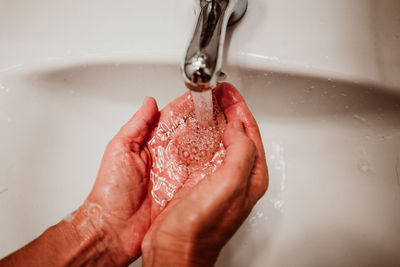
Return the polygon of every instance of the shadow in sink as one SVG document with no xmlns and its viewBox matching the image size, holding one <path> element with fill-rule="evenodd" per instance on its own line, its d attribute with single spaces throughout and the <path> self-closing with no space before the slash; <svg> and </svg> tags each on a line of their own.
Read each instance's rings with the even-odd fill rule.
<svg viewBox="0 0 400 267">
<path fill-rule="evenodd" d="M 178 96 L 186 92 L 186 88 L 181 80 L 179 66 L 175 65 L 128 63 L 101 63 L 97 64 L 79 64 L 67 67 L 53 68 L 30 74 L 30 78 L 34 77 L 34 81 L 38 84 L 40 89 L 49 90 L 55 93 L 65 93 L 76 94 L 84 98 L 108 100 L 109 101 L 117 101 L 126 104 L 131 103 L 140 104 L 145 96 L 154 96 L 161 105 L 161 107 L 171 101 Z"/>
<path fill-rule="evenodd" d="M 373 113 L 382 113 L 383 110 L 396 112 L 400 115 L 400 87 L 397 93 L 393 90 L 371 86 L 328 79 L 324 79 L 264 71 L 260 71 L 244 69 L 233 69 L 231 73 L 232 79 L 244 89 L 244 96 L 253 108 L 256 114 L 262 114 L 262 116 L 275 117 L 305 118 L 310 117 L 333 116 L 342 114 Z"/>
<path fill-rule="evenodd" d="M 267 117 L 279 117 L 302 118 L 341 114 L 346 113 L 355 114 L 368 112 L 379 114 L 384 111 L 394 111 L 400 115 L 400 93 L 379 88 L 329 79 L 325 80 L 317 78 L 264 71 L 233 67 L 226 69 L 229 80 L 241 90 L 250 106 L 256 115 Z M 101 98 L 109 100 L 130 103 L 142 100 L 144 96 L 149 95 L 153 96 L 164 105 L 186 91 L 181 78 L 181 74 L 178 66 L 165 64 L 131 63 L 116 63 L 84 64 L 55 69 L 46 70 L 32 74 L 43 90 L 75 92 L 90 98 Z"/>
</svg>

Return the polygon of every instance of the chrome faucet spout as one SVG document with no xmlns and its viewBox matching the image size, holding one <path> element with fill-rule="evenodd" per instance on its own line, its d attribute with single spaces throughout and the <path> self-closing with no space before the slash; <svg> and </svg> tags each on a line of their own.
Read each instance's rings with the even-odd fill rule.
<svg viewBox="0 0 400 267">
<path fill-rule="evenodd" d="M 228 26 L 233 24 L 240 20 L 245 13 L 247 8 L 247 0 L 195 0 L 196 6 L 197 21 L 183 64 L 182 69 L 185 85 L 191 90 L 200 92 L 212 89 L 216 86 L 221 70 L 225 37 L 226 30 Z"/>
</svg>

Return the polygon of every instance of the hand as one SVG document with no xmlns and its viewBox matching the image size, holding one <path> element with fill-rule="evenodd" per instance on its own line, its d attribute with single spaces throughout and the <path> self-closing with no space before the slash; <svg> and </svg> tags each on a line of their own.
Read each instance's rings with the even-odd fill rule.
<svg viewBox="0 0 400 267">
<path fill-rule="evenodd" d="M 154 200 L 152 193 L 152 185 L 149 180 L 149 174 L 152 164 L 152 160 L 147 141 L 157 132 L 153 130 L 157 124 L 156 131 L 162 125 L 168 128 L 177 121 L 189 115 L 193 110 L 193 102 L 189 91 L 167 105 L 161 112 L 158 111 L 157 104 L 153 98 L 147 98 L 141 108 L 110 142 L 104 154 L 98 175 L 92 191 L 83 205 L 74 215 L 72 222 L 84 238 L 87 234 L 91 240 L 92 236 L 103 241 L 97 245 L 95 253 L 105 255 L 95 263 L 104 262 L 111 262 L 115 265 L 123 265 L 133 261 L 140 256 L 141 242 L 153 219 L 161 212 L 162 208 Z M 183 177 L 185 180 L 190 177 Z"/>
<path fill-rule="evenodd" d="M 144 143 L 158 120 L 159 112 L 155 100 L 148 97 L 141 108 L 110 142 L 105 152 L 95 184 L 85 203 L 73 214 L 45 231 L 42 235 L 19 250 L 0 260 L 0 266 L 121 266 L 126 265 L 140 256 L 140 248 L 142 240 L 150 225 L 151 198 L 147 193 L 149 172 L 151 165 L 150 153 Z"/>
<path fill-rule="evenodd" d="M 144 143 L 158 120 L 159 113 L 155 99 L 147 97 L 140 109 L 119 132 L 107 146 L 93 189 L 83 206 L 74 214 L 74 221 L 79 231 L 88 231 L 84 226 L 89 225 L 91 231 L 101 235 L 102 243 L 100 250 L 107 250 L 107 253 L 99 252 L 101 254 L 107 254 L 107 259 L 117 265 L 125 264 L 134 260 L 140 256 L 140 247 L 142 239 L 150 225 L 150 203 L 151 199 L 147 198 L 148 182 L 149 171 L 151 166 L 151 160 L 149 152 Z"/>
<path fill-rule="evenodd" d="M 226 116 L 228 123 L 223 139 L 226 150 L 226 157 L 223 163 L 215 173 L 205 178 L 192 190 L 178 193 L 165 209 L 158 216 L 152 224 L 150 229 L 147 233 L 142 244 L 143 262 L 145 266 L 208 266 L 214 264 L 221 249 L 244 221 L 257 201 L 265 192 L 268 186 L 268 174 L 264 151 L 258 127 L 255 120 L 251 114 L 239 92 L 231 85 L 223 83 L 216 90 L 217 99 Z"/>
<path fill-rule="evenodd" d="M 109 144 L 104 154 L 98 175 L 92 191 L 82 207 L 75 213 L 72 222 L 84 239 L 101 239 L 100 244 L 95 244 L 95 254 L 103 255 L 94 261 L 96 264 L 103 263 L 118 265 L 123 265 L 133 261 L 140 256 L 140 248 L 142 240 L 152 221 L 163 210 L 154 199 L 152 193 L 153 186 L 149 181 L 149 174 L 152 164 L 152 159 L 149 149 L 155 148 L 147 144 L 148 140 L 158 133 L 157 130 L 163 127 L 170 127 L 193 111 L 193 102 L 189 91 L 167 105 L 160 113 L 153 98 L 147 98 L 141 109 L 133 117 L 120 131 Z M 183 176 L 183 183 L 190 181 L 189 177 Z M 94 247 L 93 242 L 86 247 Z M 157 123 L 156 129 L 152 131 Z"/>
</svg>

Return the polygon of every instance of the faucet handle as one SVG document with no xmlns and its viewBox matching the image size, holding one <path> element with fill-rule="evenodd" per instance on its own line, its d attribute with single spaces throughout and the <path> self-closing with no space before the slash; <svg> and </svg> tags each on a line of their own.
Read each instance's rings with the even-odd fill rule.
<svg viewBox="0 0 400 267">
<path fill-rule="evenodd" d="M 188 47 L 182 69 L 185 84 L 188 89 L 199 92 L 213 89 L 216 85 L 221 72 L 222 59 L 223 53 L 223 47 L 225 39 L 226 28 L 231 25 L 239 21 L 245 13 L 247 8 L 247 0 L 196 0 L 197 5 L 196 7 L 197 21 L 192 38 Z"/>
</svg>

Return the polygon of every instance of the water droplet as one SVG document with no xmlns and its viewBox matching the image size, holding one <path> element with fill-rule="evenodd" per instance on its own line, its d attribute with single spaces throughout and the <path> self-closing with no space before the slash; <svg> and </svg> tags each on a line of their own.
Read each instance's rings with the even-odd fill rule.
<svg viewBox="0 0 400 267">
<path fill-rule="evenodd" d="M 260 218 L 264 217 L 264 213 L 260 211 L 259 210 L 256 214 L 257 217 Z"/>
<path fill-rule="evenodd" d="M 5 86 L 0 83 L 0 92 L 7 93 L 9 92 L 9 89 L 5 87 Z"/>
<path fill-rule="evenodd" d="M 355 114 L 353 114 L 353 118 L 356 120 L 360 121 L 364 123 L 368 121 L 363 117 L 359 115 Z"/>
<path fill-rule="evenodd" d="M 195 146 L 193 146 L 191 150 L 191 153 L 195 155 L 198 153 L 198 148 Z"/>
<path fill-rule="evenodd" d="M 386 141 L 389 140 L 393 138 L 393 136 L 389 135 L 381 135 L 380 138 L 382 141 Z"/>
<path fill-rule="evenodd" d="M 280 200 L 276 200 L 274 203 L 274 208 L 277 209 L 281 209 L 283 206 L 283 201 Z"/>
<path fill-rule="evenodd" d="M 360 172 L 366 174 L 370 172 L 370 163 L 367 161 L 363 159 L 360 159 L 358 163 L 358 168 Z"/>
</svg>

